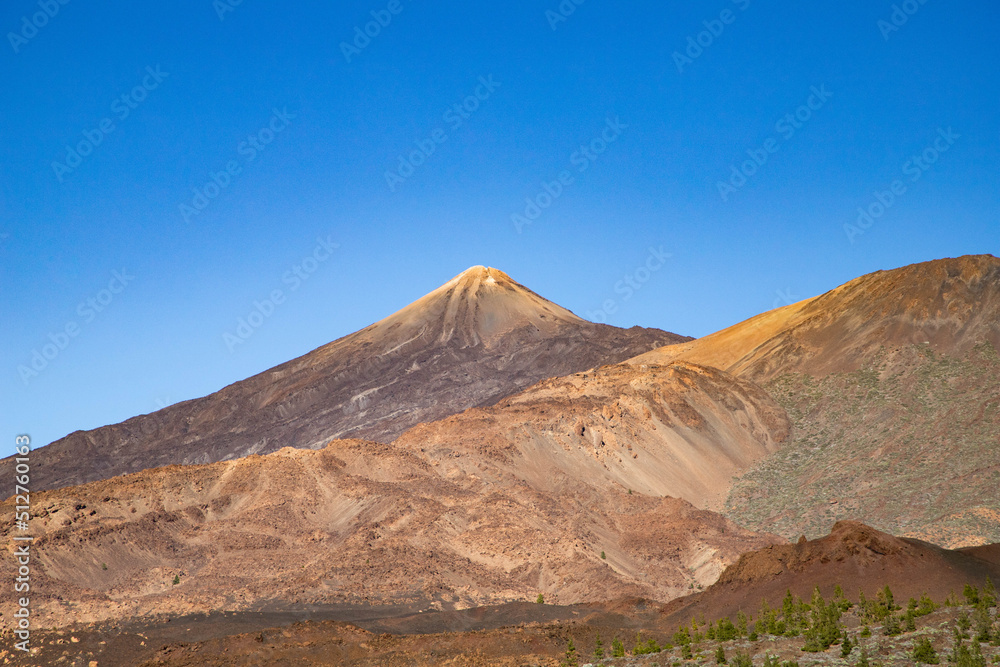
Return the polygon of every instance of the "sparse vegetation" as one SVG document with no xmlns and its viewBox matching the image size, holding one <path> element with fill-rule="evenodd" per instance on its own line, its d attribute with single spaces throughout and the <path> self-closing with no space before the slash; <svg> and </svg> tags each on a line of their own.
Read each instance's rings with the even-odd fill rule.
<svg viewBox="0 0 1000 667">
<path fill-rule="evenodd" d="M 545 602 L 543 593 L 539 593 L 536 599 L 536 603 L 539 604 L 544 604 Z"/>
<path fill-rule="evenodd" d="M 892 534 L 914 533 L 924 527 L 923 539 L 947 546 L 957 535 L 976 536 L 987 542 L 1000 542 L 1000 525 L 994 512 L 976 512 L 1000 480 L 976 473 L 991 468 L 996 450 L 996 402 L 986 404 L 987 417 L 983 419 L 983 387 L 993 386 L 1000 373 L 1000 358 L 989 343 L 982 343 L 961 359 L 935 354 L 924 345 L 882 351 L 864 369 L 817 378 L 797 374 L 775 378 L 765 386 L 792 419 L 794 437 L 780 451 L 763 460 L 733 484 L 724 514 L 745 527 L 779 533 L 788 539 L 825 535 L 835 520 L 856 518 L 863 508 L 867 523 Z M 894 457 L 872 456 L 880 448 L 914 450 L 918 442 L 920 455 Z M 929 442 L 921 435 L 947 427 L 948 442 Z M 948 488 L 931 503 L 917 501 L 930 488 Z M 946 472 L 938 463 L 943 460 L 949 461 Z M 821 478 L 813 479 L 817 470 L 825 471 Z M 843 499 L 831 507 L 831 498 Z"/>
<path fill-rule="evenodd" d="M 891 588 L 885 585 L 872 599 L 859 592 L 857 605 L 848 599 L 838 585 L 828 601 L 817 587 L 808 603 L 787 591 L 780 607 L 776 609 L 763 601 L 755 617 L 740 611 L 732 618 L 725 617 L 709 622 L 699 618 L 677 628 L 671 639 L 679 649 L 666 664 L 681 665 L 694 660 L 700 667 L 708 664 L 749 667 L 754 661 L 754 653 L 764 648 L 758 642 L 767 642 L 768 650 L 757 653 L 756 662 L 764 667 L 798 667 L 794 661 L 783 661 L 769 649 L 774 646 L 789 646 L 789 640 L 800 637 L 799 650 L 815 654 L 820 661 L 808 664 L 829 664 L 831 647 L 839 645 L 837 660 L 852 667 L 878 667 L 918 663 L 933 666 L 944 662 L 934 645 L 934 638 L 941 636 L 943 618 L 950 618 L 947 626 L 954 635 L 955 646 L 948 658 L 953 667 L 984 667 L 996 653 L 983 654 L 982 645 L 1000 638 L 993 625 L 1000 627 L 1000 618 L 987 606 L 989 598 L 986 587 L 979 591 L 970 586 L 962 598 L 953 601 L 960 609 L 946 612 L 947 616 L 934 615 L 941 607 L 924 592 L 919 599 L 911 598 L 903 609 L 898 604 Z M 637 637 L 632 655 L 640 656 L 653 652 L 655 641 Z M 912 640 L 906 637 L 917 630 L 917 619 L 928 617 Z M 874 638 L 870 624 L 878 626 L 878 637 Z M 674 651 L 672 646 L 656 647 L 661 651 Z M 842 618 L 845 613 L 851 613 L 851 619 Z M 975 641 L 967 642 L 971 631 Z M 845 624 L 858 630 L 845 630 Z"/>
<path fill-rule="evenodd" d="M 180 584 L 180 578 L 179 574 L 175 574 L 175 576 L 173 580 L 173 585 L 177 585 Z"/>
</svg>

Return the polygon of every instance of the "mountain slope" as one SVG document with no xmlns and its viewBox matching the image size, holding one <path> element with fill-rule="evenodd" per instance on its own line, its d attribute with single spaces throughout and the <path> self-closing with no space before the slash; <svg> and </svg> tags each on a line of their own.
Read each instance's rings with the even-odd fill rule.
<svg viewBox="0 0 1000 667">
<path fill-rule="evenodd" d="M 866 275 L 818 297 L 763 314 L 702 339 L 658 349 L 629 361 L 634 365 L 680 359 L 714 366 L 761 385 L 786 411 L 793 426 L 783 448 L 760 461 L 734 484 L 726 505 L 726 515 L 749 528 L 775 530 L 787 538 L 823 535 L 836 520 L 858 518 L 883 531 L 919 537 L 955 547 L 1000 542 L 1000 331 L 1000 259 L 987 255 L 939 260 Z"/>
<path fill-rule="evenodd" d="M 779 542 L 779 538 L 745 531 L 716 513 L 696 509 L 682 500 L 629 493 L 596 479 L 526 480 L 484 457 L 474 473 L 464 469 L 464 458 L 443 452 L 425 456 L 419 449 L 355 440 L 338 440 L 317 451 L 288 448 L 269 455 L 196 466 L 171 466 L 33 495 L 32 627 L 159 614 L 181 614 L 211 610 L 308 610 L 315 605 L 409 604 L 421 609 L 533 600 L 542 592 L 547 601 L 559 603 L 639 595 L 671 600 L 696 585 L 708 585 L 745 550 Z M 1 535 L 11 538 L 14 498 L 0 503 Z M 0 561 L 0 576 L 14 576 L 15 560 Z M 14 612 L 10 598 L 0 601 L 2 614 Z"/>
<path fill-rule="evenodd" d="M 733 476 L 749 469 L 756 462 L 776 451 L 790 430 L 783 410 L 758 386 L 714 369 L 681 362 L 665 366 L 616 365 L 541 382 L 488 408 L 476 408 L 437 422 L 419 425 L 403 434 L 395 444 L 427 452 L 427 456 L 443 463 L 456 456 L 463 474 L 479 476 L 481 462 L 504 466 L 512 474 L 544 489 L 579 480 L 650 495 L 682 498 L 700 508 L 721 509 Z"/>
<path fill-rule="evenodd" d="M 700 339 L 664 347 L 639 356 L 631 363 L 661 363 L 677 359 L 712 366 L 759 381 L 766 381 L 783 374 L 797 372 L 819 377 L 830 373 L 856 371 L 883 347 L 927 344 L 936 353 L 961 356 L 983 341 L 1000 350 L 1000 260 L 990 254 L 932 261 L 864 275 L 822 295 L 769 312 Z"/>
<path fill-rule="evenodd" d="M 476 405 L 487 405 L 539 380 L 619 361 L 683 337 L 657 330 L 636 328 L 627 330 L 586 322 L 567 310 L 545 300 L 495 268 L 473 267 L 404 309 L 379 322 L 300 357 L 206 397 L 185 402 L 115 425 L 72 434 L 32 454 L 32 490 L 56 488 L 163 465 L 205 463 L 274 451 L 282 447 L 317 448 L 333 438 L 359 437 L 386 443 L 416 423 L 438 419 Z M 0 475 L 12 479 L 12 458 L 0 461 Z"/>
</svg>

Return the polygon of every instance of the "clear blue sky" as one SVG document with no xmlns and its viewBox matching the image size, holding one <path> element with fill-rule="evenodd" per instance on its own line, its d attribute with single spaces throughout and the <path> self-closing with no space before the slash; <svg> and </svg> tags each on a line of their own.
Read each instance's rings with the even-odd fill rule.
<svg viewBox="0 0 1000 667">
<path fill-rule="evenodd" d="M 93 428 L 216 390 L 377 321 L 474 264 L 492 265 L 578 314 L 599 318 L 610 300 L 612 324 L 653 326 L 698 337 L 794 298 L 810 297 L 867 272 L 945 256 L 998 251 L 1000 5 L 982 0 L 911 0 L 893 25 L 893 2 L 766 3 L 761 0 L 621 3 L 587 0 L 578 6 L 559 1 L 475 3 L 365 0 L 334 3 L 110 2 L 11 0 L 0 9 L 0 82 L 0 288 L 4 454 L 12 452 L 14 434 L 30 433 L 37 447 L 79 428 Z M 900 196 L 851 243 L 845 228 L 897 180 Z M 282 301 L 240 344 L 224 337 L 277 289 Z M 526 197 L 548 204 L 544 183 L 560 195 L 520 232 L 510 216 L 527 212 Z M 429 140 L 435 151 L 412 171 L 398 160 Z M 733 178 L 724 198 L 718 185 L 751 156 L 767 162 Z M 672 256 L 654 273 L 644 271 L 651 247 Z M 39 374 L 22 377 L 36 350 L 50 355 Z M 929 148 L 934 164 L 909 162 Z M 624 276 L 642 287 L 629 296 Z M 331 254 L 318 240 L 339 245 Z"/>
</svg>

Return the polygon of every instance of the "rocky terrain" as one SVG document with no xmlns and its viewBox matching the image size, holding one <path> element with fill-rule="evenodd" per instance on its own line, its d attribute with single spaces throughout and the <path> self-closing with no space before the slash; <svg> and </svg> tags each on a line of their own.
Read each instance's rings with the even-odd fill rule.
<svg viewBox="0 0 1000 667">
<path fill-rule="evenodd" d="M 835 524 L 830 534 L 816 540 L 771 546 L 745 554 L 724 572 L 717 582 L 705 591 L 678 600 L 663 607 L 663 622 L 670 628 L 699 616 L 710 618 L 733 617 L 740 611 L 756 616 L 764 600 L 773 608 L 778 608 L 789 591 L 807 601 L 817 586 L 827 598 L 832 598 L 836 587 L 841 586 L 856 601 L 861 590 L 870 598 L 876 598 L 879 590 L 888 585 L 902 602 L 926 594 L 941 602 L 953 594 L 960 597 L 966 584 L 985 588 L 988 579 L 1000 582 L 1000 545 L 951 550 L 910 538 L 898 538 L 857 522 L 843 521 Z"/>
<path fill-rule="evenodd" d="M 828 536 L 814 541 L 768 547 L 742 556 L 711 588 L 665 605 L 637 599 L 563 607 L 524 603 L 451 612 L 431 611 L 410 615 L 394 609 L 379 617 L 376 608 L 333 611 L 308 618 L 277 614 L 224 614 L 165 617 L 142 625 L 130 620 L 41 631 L 33 656 L 11 654 L 9 632 L 0 636 L 0 654 L 9 664 L 168 665 L 338 665 L 373 667 L 457 665 L 521 667 L 565 664 L 572 654 L 580 664 L 616 666 L 718 665 L 720 657 L 733 667 L 782 663 L 852 667 L 859 664 L 913 665 L 916 647 L 927 639 L 938 661 L 969 665 L 980 654 L 984 666 L 1000 659 L 1000 628 L 992 579 L 1000 577 L 1000 547 L 950 551 L 914 540 L 898 539 L 858 523 L 842 522 Z M 354 612 L 353 624 L 337 619 Z M 886 586 L 894 594 L 891 602 L 884 594 Z"/>
<path fill-rule="evenodd" d="M 400 446 L 425 451 L 430 459 L 450 465 L 468 475 L 481 475 L 479 464 L 501 462 L 513 475 L 549 492 L 580 482 L 650 495 L 681 498 L 700 508 L 721 509 L 733 477 L 778 450 L 789 433 L 789 424 L 783 410 L 761 388 L 716 369 L 680 362 L 666 366 L 622 364 L 544 381 L 489 408 L 474 409 L 440 421 L 416 426 L 396 441 Z"/>
<path fill-rule="evenodd" d="M 635 492 L 610 479 L 589 474 L 600 466 L 592 445 L 577 443 L 576 459 L 594 462 L 577 475 L 533 473 L 516 453 L 504 458 L 487 449 L 474 458 L 475 441 L 463 450 L 427 449 L 357 440 L 335 440 L 319 451 L 287 448 L 273 454 L 198 466 L 172 466 L 34 495 L 33 615 L 38 626 L 218 610 L 297 610 L 336 604 L 414 604 L 420 608 L 465 607 L 545 596 L 551 602 L 566 603 L 634 596 L 668 600 L 710 583 L 746 549 L 780 541 L 776 536 L 749 532 L 720 516 L 680 500 Z M 15 500 L 0 505 L 3 534 L 10 541 Z M 3 559 L 0 571 L 13 576 L 14 559 Z M 643 466 L 646 462 L 628 457 L 619 466 Z M 13 609 L 8 599 L 0 604 L 5 619 Z"/>
<path fill-rule="evenodd" d="M 622 361 L 647 350 L 686 339 L 663 331 L 636 327 L 627 330 L 588 322 L 532 292 L 497 269 L 474 266 L 421 299 L 381 321 L 291 361 L 202 398 L 181 403 L 118 424 L 72 434 L 37 451 L 32 464 L 33 490 L 58 488 L 165 465 L 206 463 L 272 452 L 284 447 L 319 448 L 333 438 L 361 438 L 387 443 L 416 423 L 435 420 L 471 407 L 490 404 L 540 380 Z M 7 486 L 12 478 L 12 458 L 0 460 L 0 477 Z"/>
<path fill-rule="evenodd" d="M 758 462 L 735 483 L 726 502 L 726 515 L 749 528 L 773 530 L 788 538 L 823 535 L 836 520 L 857 518 L 892 533 L 916 536 L 952 547 L 1000 542 L 1000 379 L 1000 259 L 985 255 L 934 261 L 866 275 L 818 297 L 763 314 L 710 336 L 639 355 L 631 364 L 684 360 L 718 367 L 759 385 L 784 408 L 792 426 L 784 447 Z"/>
<path fill-rule="evenodd" d="M 796 425 L 786 447 L 743 476 L 732 489 L 725 513 L 742 525 L 765 526 L 793 540 L 800 533 L 812 537 L 823 534 L 834 520 L 859 518 L 893 534 L 914 536 L 944 546 L 957 547 L 1000 542 L 1000 366 L 1000 355 L 986 342 L 959 357 L 942 355 L 923 345 L 884 349 L 865 367 L 849 373 L 835 373 L 820 379 L 792 374 L 765 385 Z"/>
</svg>

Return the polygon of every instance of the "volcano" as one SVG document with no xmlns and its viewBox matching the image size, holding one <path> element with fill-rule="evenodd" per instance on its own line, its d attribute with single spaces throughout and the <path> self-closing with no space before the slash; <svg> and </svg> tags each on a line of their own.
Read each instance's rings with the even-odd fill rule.
<svg viewBox="0 0 1000 667">
<path fill-rule="evenodd" d="M 635 327 L 626 329 L 588 322 L 526 288 L 498 269 L 474 266 L 390 317 L 305 355 L 202 398 L 184 402 L 112 426 L 76 432 L 33 453 L 32 482 L 34 490 L 59 488 L 169 464 L 201 464 L 272 452 L 285 447 L 316 449 L 335 438 L 358 438 L 387 443 L 415 424 L 443 418 L 471 407 L 488 405 L 540 380 L 622 361 L 638 354 L 688 338 L 659 330 Z M 12 458 L 0 461 L 0 469 L 11 472 L 4 479 L 12 479 Z"/>
</svg>

